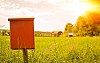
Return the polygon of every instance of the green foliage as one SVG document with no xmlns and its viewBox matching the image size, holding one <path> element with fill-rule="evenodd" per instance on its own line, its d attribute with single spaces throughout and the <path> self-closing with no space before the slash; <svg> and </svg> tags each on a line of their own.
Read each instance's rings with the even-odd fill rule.
<svg viewBox="0 0 100 63">
<path fill-rule="evenodd" d="M 64 34 L 66 36 L 68 36 L 68 33 L 72 33 L 73 31 L 73 25 L 71 23 L 67 23 L 65 27 Z"/>
<path fill-rule="evenodd" d="M 85 15 L 79 16 L 76 23 L 74 27 L 77 28 L 75 30 L 77 35 L 78 34 L 80 36 L 98 36 L 100 32 L 100 14 L 95 12 L 87 12 Z"/>
<path fill-rule="evenodd" d="M 49 32 L 45 32 L 39 31 L 35 31 L 35 37 L 51 37 L 51 33 Z"/>
<path fill-rule="evenodd" d="M 9 36 L 10 34 L 10 30 L 0 29 L 0 35 L 5 36 Z"/>
<path fill-rule="evenodd" d="M 100 37 L 71 37 L 73 38 L 65 37 L 35 37 L 35 50 L 28 50 L 28 57 L 29 63 L 99 63 L 100 61 Z M 4 37 L 6 36 L 1 37 L 0 35 L 0 63 L 23 63 L 22 50 L 12 50 L 8 47 L 10 47 L 9 42 L 9 37 Z"/>
</svg>

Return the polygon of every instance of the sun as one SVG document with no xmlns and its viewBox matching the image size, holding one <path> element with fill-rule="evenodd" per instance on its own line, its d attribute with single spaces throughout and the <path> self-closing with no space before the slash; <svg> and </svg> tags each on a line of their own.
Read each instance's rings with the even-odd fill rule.
<svg viewBox="0 0 100 63">
<path fill-rule="evenodd" d="M 83 14 L 87 11 L 89 11 L 91 7 L 88 3 L 82 2 L 78 0 L 76 0 L 78 1 L 74 3 L 72 8 L 74 9 L 72 10 L 74 15 L 76 16 L 74 17 L 77 17 Z"/>
</svg>

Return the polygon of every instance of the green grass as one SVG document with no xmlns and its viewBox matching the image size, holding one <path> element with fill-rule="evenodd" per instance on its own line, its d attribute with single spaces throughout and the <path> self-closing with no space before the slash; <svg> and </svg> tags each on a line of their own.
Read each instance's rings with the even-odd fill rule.
<svg viewBox="0 0 100 63">
<path fill-rule="evenodd" d="M 70 37 L 72 38 L 64 37 L 35 37 L 35 49 L 33 50 L 28 50 L 28 57 L 29 63 L 100 63 L 100 37 Z M 10 37 L 1 36 L 0 39 L 0 63 L 22 63 L 23 61 L 23 59 L 22 54 L 23 56 L 21 49 L 20 51 L 16 50 L 11 50 L 10 47 L 10 41 L 9 39 Z"/>
</svg>

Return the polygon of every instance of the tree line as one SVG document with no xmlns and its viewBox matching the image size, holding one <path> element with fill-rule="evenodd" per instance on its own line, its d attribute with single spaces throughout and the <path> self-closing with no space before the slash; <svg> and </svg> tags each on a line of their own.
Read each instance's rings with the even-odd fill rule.
<svg viewBox="0 0 100 63">
<path fill-rule="evenodd" d="M 67 23 L 65 27 L 64 34 L 66 36 L 68 36 L 68 33 L 73 33 L 77 35 L 75 36 L 99 36 L 100 34 L 100 13 L 94 12 L 88 12 L 84 14 L 80 16 L 79 16 L 75 24 L 75 25 L 70 24 L 72 23 Z"/>
<path fill-rule="evenodd" d="M 4 29 L 0 29 L 0 36 L 9 36 L 10 34 L 10 30 Z"/>
<path fill-rule="evenodd" d="M 35 37 L 51 37 L 51 35 L 52 37 L 51 32 L 47 32 L 39 31 L 35 31 L 34 34 Z"/>
<path fill-rule="evenodd" d="M 35 37 L 51 37 L 51 35 L 52 37 L 51 32 L 45 32 L 39 31 L 35 31 L 34 34 Z M 0 36 L 10 36 L 10 30 L 4 29 L 0 29 Z"/>
</svg>

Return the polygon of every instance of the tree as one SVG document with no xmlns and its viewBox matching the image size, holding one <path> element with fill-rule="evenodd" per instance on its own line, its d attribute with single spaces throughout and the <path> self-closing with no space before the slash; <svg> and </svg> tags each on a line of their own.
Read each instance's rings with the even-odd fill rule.
<svg viewBox="0 0 100 63">
<path fill-rule="evenodd" d="M 80 16 L 79 16 L 75 25 L 77 32 L 76 33 L 81 36 L 87 36 L 85 35 L 93 36 L 97 35 L 95 36 L 99 35 L 100 31 L 99 27 L 100 29 L 100 14 L 95 12 L 89 12 L 84 15 Z"/>
<path fill-rule="evenodd" d="M 68 36 L 68 33 L 72 33 L 72 31 L 73 25 L 71 23 L 67 23 L 65 27 L 64 35 L 67 36 Z"/>
<path fill-rule="evenodd" d="M 86 32 L 87 30 L 88 25 L 86 20 L 83 16 L 79 16 L 75 25 L 76 29 L 77 35 L 82 36 L 84 36 L 88 33 Z"/>
</svg>

